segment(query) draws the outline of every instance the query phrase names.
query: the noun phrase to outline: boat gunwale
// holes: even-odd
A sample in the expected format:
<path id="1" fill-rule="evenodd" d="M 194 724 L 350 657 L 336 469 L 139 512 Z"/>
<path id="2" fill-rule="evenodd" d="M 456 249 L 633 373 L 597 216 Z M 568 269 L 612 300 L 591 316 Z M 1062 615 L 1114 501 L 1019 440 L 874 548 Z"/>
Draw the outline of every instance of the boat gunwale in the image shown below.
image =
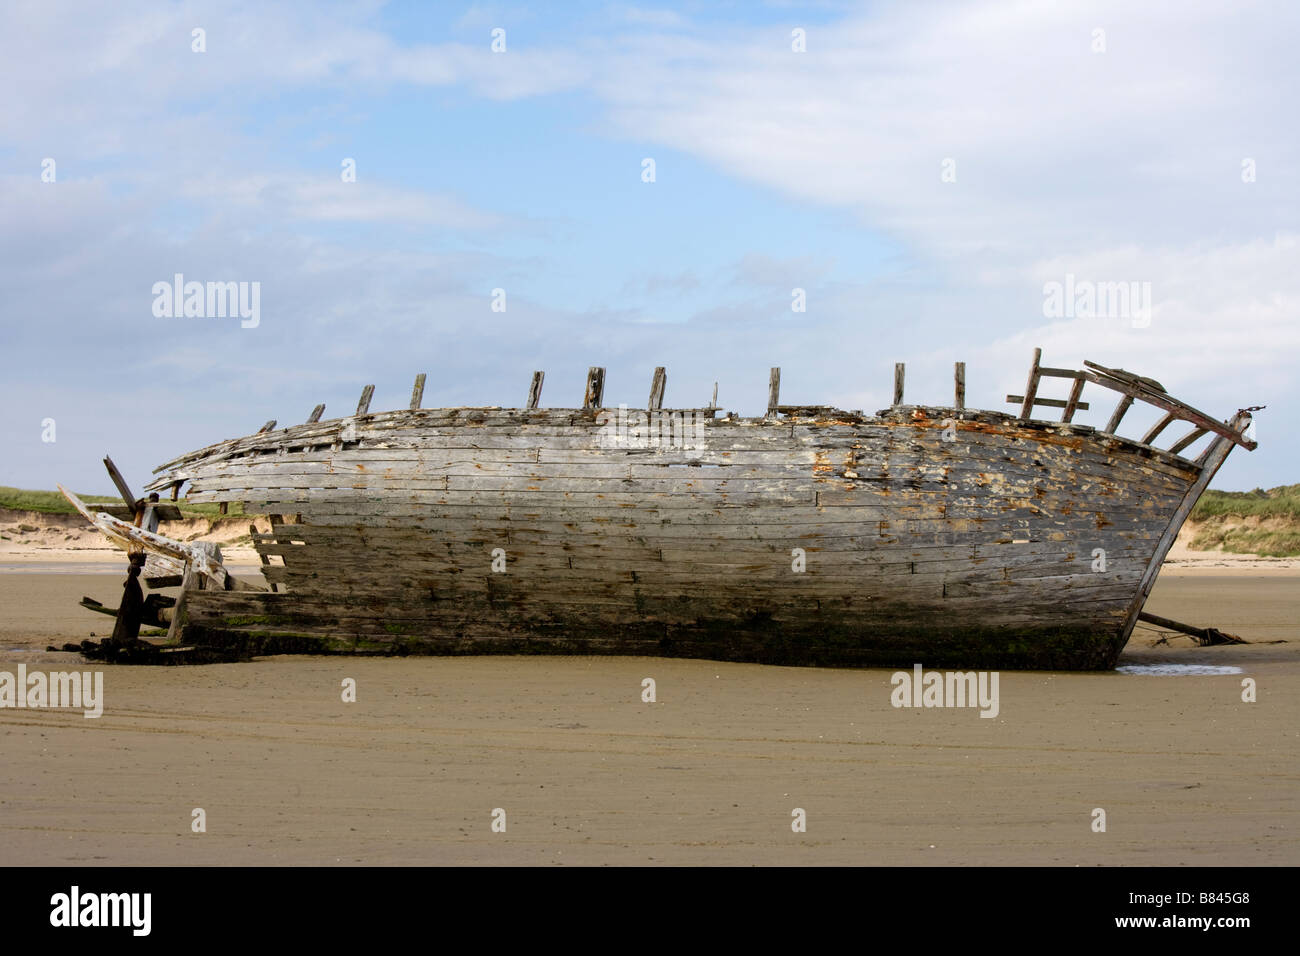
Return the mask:
<path id="1" fill-rule="evenodd" d="M 182 481 L 169 473 L 206 461 L 213 462 L 277 450 L 306 438 L 313 439 L 306 444 L 317 446 L 359 439 L 342 437 L 349 426 L 385 425 L 415 418 L 411 427 L 420 427 L 419 418 L 461 419 L 440 425 L 445 428 L 482 427 L 482 423 L 463 416 L 478 412 L 492 412 L 519 419 L 502 421 L 492 427 L 563 426 L 587 425 L 596 429 L 609 423 L 600 414 L 624 410 L 644 414 L 671 415 L 689 413 L 716 413 L 721 409 L 633 409 L 627 406 L 605 406 L 590 409 L 564 408 L 531 409 L 496 406 L 465 406 L 444 408 L 402 409 L 340 417 L 227 439 L 177 457 L 153 469 L 157 476 L 145 488 L 154 492 Z M 1192 480 L 1202 471 L 1202 463 L 1140 441 L 1074 422 L 1026 419 L 1001 411 L 942 406 L 898 405 L 869 416 L 835 409 L 833 415 L 737 416 L 729 412 L 723 418 L 707 417 L 704 427 L 797 427 L 830 428 L 880 425 L 941 427 L 944 420 L 988 424 L 1023 431 L 1025 440 L 1042 440 L 1044 433 L 1096 441 L 1110 454 L 1121 452 L 1186 471 Z"/>

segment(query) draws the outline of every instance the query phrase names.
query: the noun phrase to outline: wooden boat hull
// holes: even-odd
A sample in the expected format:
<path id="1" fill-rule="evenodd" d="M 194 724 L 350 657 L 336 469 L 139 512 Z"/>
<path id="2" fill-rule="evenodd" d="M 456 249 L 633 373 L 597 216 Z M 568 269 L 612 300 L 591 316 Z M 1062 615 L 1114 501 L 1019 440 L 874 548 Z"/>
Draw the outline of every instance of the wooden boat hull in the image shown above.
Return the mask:
<path id="1" fill-rule="evenodd" d="M 243 502 L 247 512 L 272 515 L 272 533 L 253 536 L 274 592 L 187 589 L 182 641 L 278 652 L 422 654 L 549 653 L 661 655 L 786 664 L 1082 669 L 1113 667 L 1176 531 L 1233 442 L 1217 436 L 1198 462 L 1084 426 L 1027 421 L 992 412 L 899 405 L 877 416 L 826 413 L 760 419 L 716 418 L 712 411 L 661 412 L 650 429 L 616 409 L 431 409 L 364 415 L 261 433 L 185 456 L 162 467 L 152 489 L 190 483 L 188 501 Z"/>

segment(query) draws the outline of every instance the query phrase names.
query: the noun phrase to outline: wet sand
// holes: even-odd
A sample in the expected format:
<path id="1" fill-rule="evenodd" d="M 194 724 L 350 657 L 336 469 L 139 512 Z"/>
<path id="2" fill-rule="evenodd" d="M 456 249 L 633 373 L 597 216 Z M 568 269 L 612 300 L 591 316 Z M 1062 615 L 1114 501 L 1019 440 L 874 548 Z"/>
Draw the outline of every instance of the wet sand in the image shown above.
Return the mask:
<path id="1" fill-rule="evenodd" d="M 888 670 L 828 670 L 640 658 L 445 658 L 415 659 L 269 658 L 246 664 L 169 668 L 104 667 L 104 716 L 88 720 L 78 711 L 0 709 L 0 864 L 918 864 L 1179 865 L 1300 863 L 1300 625 L 1300 573 L 1291 568 L 1166 568 L 1147 609 L 1273 644 L 1196 648 L 1186 639 L 1150 648 L 1157 635 L 1140 629 L 1121 663 L 1205 663 L 1240 667 L 1244 674 L 1172 677 L 1003 671 L 998 717 L 980 718 L 976 709 L 894 709 Z M 110 633 L 113 621 L 76 606 L 83 593 L 115 607 L 122 579 L 120 559 L 102 566 L 89 559 L 58 570 L 0 565 L 0 669 L 94 669 L 71 654 L 44 652 L 45 645 Z M 1258 703 L 1241 702 L 1243 676 L 1257 680 Z M 1107 833 L 1091 832 L 1093 808 L 1106 809 Z M 191 811 L 205 809 L 207 833 L 191 833 Z M 341 702 L 341 681 L 357 681 L 357 703 Z M 807 833 L 791 832 L 794 808 L 807 811 Z M 656 680 L 657 703 L 640 701 L 645 677 Z M 491 832 L 493 808 L 506 810 L 506 833 Z"/>

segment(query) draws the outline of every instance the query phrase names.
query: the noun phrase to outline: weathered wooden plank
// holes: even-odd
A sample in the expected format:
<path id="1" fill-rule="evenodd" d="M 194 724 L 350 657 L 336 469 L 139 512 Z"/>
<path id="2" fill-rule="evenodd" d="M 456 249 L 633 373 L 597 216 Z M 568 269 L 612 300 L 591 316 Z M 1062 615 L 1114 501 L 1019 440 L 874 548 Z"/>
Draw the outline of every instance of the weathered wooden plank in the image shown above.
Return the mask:
<path id="1" fill-rule="evenodd" d="M 954 367 L 955 399 L 954 404 L 956 408 L 960 410 L 965 408 L 966 368 L 965 362 L 955 362 Z"/>
<path id="2" fill-rule="evenodd" d="M 1151 427 L 1144 435 L 1140 441 L 1144 444 L 1150 445 L 1170 424 L 1177 420 L 1177 416 L 1172 412 L 1167 412 L 1164 416 Z"/>
<path id="3" fill-rule="evenodd" d="M 324 403 L 320 403 L 315 406 L 309 416 L 306 423 L 309 424 L 320 422 L 319 421 L 326 407 Z"/>
<path id="4" fill-rule="evenodd" d="M 355 414 L 357 416 L 367 415 L 375 387 L 372 383 L 364 387 L 359 400 Z"/>
<path id="5" fill-rule="evenodd" d="M 1134 400 L 1133 396 L 1126 394 L 1121 398 L 1103 431 L 1109 434 L 1115 434 L 1120 423 L 1126 413 L 1132 405 Z"/>
<path id="6" fill-rule="evenodd" d="M 417 410 L 421 407 L 426 380 L 426 373 L 418 373 L 415 378 L 409 406 L 411 410 Z"/>
<path id="7" fill-rule="evenodd" d="M 603 407 L 603 395 L 605 380 L 605 369 L 601 367 L 589 367 L 583 404 L 583 409 L 595 409 Z"/>
<path id="8" fill-rule="evenodd" d="M 664 395 L 666 384 L 666 368 L 657 366 L 654 371 L 647 406 L 650 411 L 656 411 L 662 409 Z"/>
<path id="9" fill-rule="evenodd" d="M 905 363 L 899 362 L 894 365 L 893 407 L 903 405 L 905 367 Z"/>
<path id="10" fill-rule="evenodd" d="M 1070 402 L 1066 400 L 1047 398 L 1035 397 L 1032 403 L 1036 406 L 1070 409 Z M 1025 396 L 1009 394 L 1005 397 L 1008 403 L 1021 404 L 1025 403 Z M 1076 400 L 1074 404 L 1074 409 L 1081 410 L 1088 410 L 1090 405 L 1086 402 L 1080 402 Z"/>
<path id="11" fill-rule="evenodd" d="M 1168 450 L 1173 454 L 1177 454 L 1208 433 L 1207 429 L 1198 426 L 1194 428 L 1171 446 Z"/>
<path id="12" fill-rule="evenodd" d="M 103 462 L 108 472 L 110 477 L 127 507 L 134 513 L 138 499 L 133 494 L 126 481 L 109 456 L 105 456 Z"/>
<path id="13" fill-rule="evenodd" d="M 767 412 L 767 417 L 775 417 L 779 403 L 780 384 L 781 376 L 781 371 L 779 367 L 771 367 L 769 377 L 769 390 Z"/>
<path id="14" fill-rule="evenodd" d="M 1026 420 L 1031 419 L 1034 406 L 1041 372 L 1040 365 L 1042 348 L 1035 348 L 1021 409 L 1020 418 Z"/>
<path id="15" fill-rule="evenodd" d="M 1062 423 L 1071 423 L 1074 415 L 1078 409 L 1087 409 L 1087 403 L 1082 403 L 1080 400 L 1086 380 L 1083 376 L 1076 375 L 1061 419 Z"/>

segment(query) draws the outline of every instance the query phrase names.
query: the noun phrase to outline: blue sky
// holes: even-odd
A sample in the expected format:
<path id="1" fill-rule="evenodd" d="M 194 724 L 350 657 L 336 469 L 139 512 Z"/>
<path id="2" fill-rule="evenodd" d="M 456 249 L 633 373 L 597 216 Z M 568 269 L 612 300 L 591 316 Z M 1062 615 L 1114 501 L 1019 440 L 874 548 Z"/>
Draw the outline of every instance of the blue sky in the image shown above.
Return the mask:
<path id="1" fill-rule="evenodd" d="M 1021 388 L 1033 347 L 1053 366 L 1091 359 L 1159 378 L 1172 393 L 1220 417 L 1259 403 L 1259 451 L 1234 455 L 1215 484 L 1239 489 L 1300 481 L 1292 424 L 1300 410 L 1300 229 L 1297 225 L 1297 10 L 1281 3 L 1065 3 L 550 5 L 395 3 L 128 3 L 14 5 L 0 44 L 0 403 L 0 484 L 111 491 L 98 459 L 109 451 L 137 485 L 163 459 L 277 421 L 291 425 L 324 400 L 328 417 L 350 411 L 363 384 L 376 384 L 374 410 L 402 406 L 416 372 L 429 372 L 426 405 L 520 404 L 534 367 L 547 370 L 543 405 L 576 405 L 589 364 L 608 367 L 607 402 L 643 403 L 655 365 L 669 368 L 668 403 L 703 404 L 718 381 L 721 405 L 747 415 L 763 411 L 769 365 L 782 365 L 785 399 L 874 410 L 888 405 L 894 361 L 908 362 L 908 400 L 946 403 L 955 359 L 968 362 L 968 402 L 992 409 Z M 260 282 L 262 321 L 155 317 L 151 287 L 180 271 L 190 280 Z M 1151 290 L 1151 318 L 1044 314 L 1044 284 L 1071 276 L 1088 283 L 1140 282 Z M 1105 422 L 1111 397 L 1090 392 L 1089 424 Z M 793 288 L 806 290 L 807 312 L 791 311 Z M 506 289 L 506 313 L 490 310 L 494 288 Z M 341 181 L 343 159 L 356 160 L 356 182 Z M 505 29 L 506 52 L 491 51 L 493 29 Z M 41 182 L 44 159 L 56 161 L 55 182 Z M 41 441 L 46 418 L 56 420 L 56 442 Z M 642 182 L 643 159 L 655 160 L 655 182 Z M 205 30 L 206 51 L 192 50 L 193 29 Z M 793 30 L 804 30 L 806 51 L 792 50 Z"/>

